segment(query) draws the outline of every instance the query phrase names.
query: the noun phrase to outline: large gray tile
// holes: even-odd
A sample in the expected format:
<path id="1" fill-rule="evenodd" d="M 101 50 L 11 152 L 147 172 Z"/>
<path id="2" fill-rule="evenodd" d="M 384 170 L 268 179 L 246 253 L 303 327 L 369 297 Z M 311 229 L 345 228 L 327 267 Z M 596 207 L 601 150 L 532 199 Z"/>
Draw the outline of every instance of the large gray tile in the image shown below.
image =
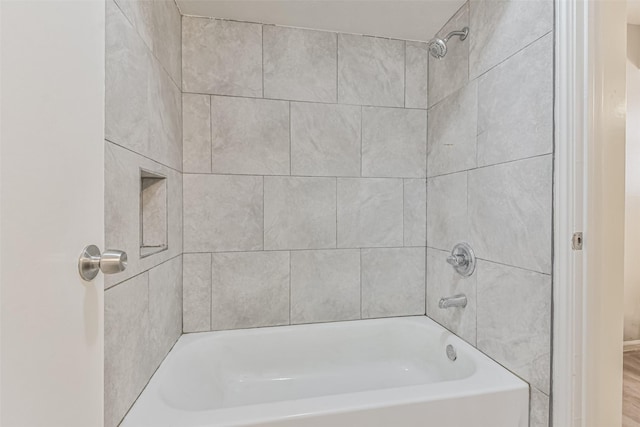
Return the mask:
<path id="1" fill-rule="evenodd" d="M 368 247 L 390 247 L 403 245 L 403 180 L 396 179 L 369 178 L 365 179 L 349 178 L 338 178 L 337 187 L 337 209 L 338 247 L 345 248 Z"/>
<path id="2" fill-rule="evenodd" d="M 426 303 L 426 312 L 428 316 L 471 344 L 476 346 L 476 275 L 464 277 L 457 273 L 446 261 L 451 252 L 427 248 Z M 465 308 L 461 307 L 442 309 L 438 306 L 440 299 L 457 295 L 464 294 L 468 302 Z"/>
<path id="3" fill-rule="evenodd" d="M 106 2 L 105 92 L 105 138 L 139 153 L 145 154 L 149 153 L 149 133 L 150 125 L 148 96 L 149 92 L 149 77 L 152 64 L 152 57 L 144 43 L 122 13 L 115 3 L 110 0 Z"/>
<path id="4" fill-rule="evenodd" d="M 149 139 L 149 153 L 142 153 L 153 159 L 178 170 L 182 170 L 182 96 L 181 92 L 158 62 L 154 60 L 149 85 L 149 118 L 150 122 Z"/>
<path id="5" fill-rule="evenodd" d="M 263 29 L 264 67 L 264 97 L 271 98 L 305 101 L 330 102 L 337 102 L 337 34 L 329 32 L 307 30 L 265 25 Z"/>
<path id="6" fill-rule="evenodd" d="M 184 16 L 182 22 L 182 68 L 183 90 L 189 92 L 256 97 L 262 96 L 262 26 L 257 24 Z"/>
<path id="7" fill-rule="evenodd" d="M 149 49 L 153 49 L 154 33 L 154 11 L 153 6 L 154 2 L 142 0 L 115 0 L 116 3 L 136 30 Z"/>
<path id="8" fill-rule="evenodd" d="M 361 167 L 361 108 L 356 106 L 304 103 L 291 103 L 291 170 L 293 175 L 324 176 L 359 176 Z"/>
<path id="9" fill-rule="evenodd" d="M 476 166 L 477 113 L 477 85 L 475 81 L 453 94 L 429 110 L 427 160 L 427 171 L 429 177 L 471 169 Z"/>
<path id="10" fill-rule="evenodd" d="M 362 318 L 368 318 L 413 315 L 425 315 L 425 248 L 393 248 L 389 249 L 361 249 L 362 289 Z"/>
<path id="11" fill-rule="evenodd" d="M 336 178 L 278 177 L 264 177 L 264 243 L 265 249 L 309 249 L 336 248 Z"/>
<path id="12" fill-rule="evenodd" d="M 174 1 L 168 0 L 115 0 L 117 4 L 131 23 L 148 48 L 152 51 L 177 85 L 180 85 L 181 63 L 181 15 Z"/>
<path id="13" fill-rule="evenodd" d="M 344 34 L 338 34 L 338 101 L 342 103 L 364 105 L 400 107 L 404 106 L 404 41 L 356 35 Z"/>
<path id="14" fill-rule="evenodd" d="M 513 0 L 470 0 L 470 9 L 469 62 L 470 77 L 475 78 L 526 46 L 544 35 L 553 29 L 553 0 L 531 0 L 527 1 Z"/>
<path id="15" fill-rule="evenodd" d="M 158 0 L 148 2 L 153 5 L 153 51 L 155 55 L 176 84 L 180 87 L 181 81 L 182 56 L 181 47 L 182 31 L 181 26 L 182 17 L 175 2 L 171 0 Z"/>
<path id="16" fill-rule="evenodd" d="M 477 267 L 477 345 L 479 349 L 530 383 L 538 389 L 548 393 L 550 384 L 550 368 L 551 276 L 480 260 Z"/>
<path id="17" fill-rule="evenodd" d="M 108 287 L 134 276 L 182 253 L 182 237 L 183 233 L 182 208 L 182 174 L 176 171 L 109 142 L 105 142 L 105 246 L 111 248 L 117 248 L 128 253 L 128 266 L 124 272 L 105 276 L 105 286 Z M 167 249 L 147 257 L 141 257 L 141 195 L 141 169 L 166 178 L 167 212 Z"/>
<path id="18" fill-rule="evenodd" d="M 550 400 L 548 396 L 531 386 L 530 393 L 530 427 L 549 427 L 549 412 Z"/>
<path id="19" fill-rule="evenodd" d="M 463 41 L 458 37 L 454 35 L 447 43 L 447 52 L 444 58 L 439 59 L 429 56 L 429 83 L 428 87 L 429 91 L 429 106 L 436 104 L 461 88 L 469 82 L 469 51 L 470 35 Z M 455 15 L 435 36 L 439 38 L 444 38 L 452 31 L 458 31 L 469 26 L 469 8 L 468 3 L 466 3 Z M 473 25 L 470 30 L 471 35 L 474 31 Z"/>
<path id="20" fill-rule="evenodd" d="M 412 42 L 406 41 L 405 63 L 406 70 L 405 105 L 406 108 L 419 108 L 426 109 L 428 106 L 428 66 L 429 56 L 427 43 L 421 42 Z"/>
<path id="21" fill-rule="evenodd" d="M 416 110 L 392 108 L 363 108 L 362 127 L 362 176 L 383 177 L 398 177 L 417 178 L 426 176 L 427 113 L 423 110 Z"/>
<path id="22" fill-rule="evenodd" d="M 212 141 L 212 172 L 219 173 L 271 175 L 289 175 L 290 169 L 289 102 L 268 100 L 227 97 L 211 97 Z"/>
<path id="23" fill-rule="evenodd" d="M 551 273 L 552 193 L 552 155 L 540 157 L 482 168 L 469 172 L 468 207 L 471 240 L 477 256 L 489 260 L 545 273 Z"/>
<path id="24" fill-rule="evenodd" d="M 178 256 L 149 270 L 149 305 L 150 327 L 150 343 L 151 359 L 155 367 L 159 365 L 168 353 L 182 333 L 183 310 L 183 267 L 182 256 Z"/>
<path id="25" fill-rule="evenodd" d="M 211 253 L 205 253 L 191 254 L 187 253 L 183 255 L 183 330 L 185 333 L 190 332 L 209 331 L 211 326 L 211 287 L 212 280 Z"/>
<path id="26" fill-rule="evenodd" d="M 469 240 L 469 231 L 467 215 L 467 172 L 452 174 L 429 178 L 427 182 L 427 246 L 450 251 L 456 243 Z"/>
<path id="27" fill-rule="evenodd" d="M 186 252 L 243 251 L 263 249 L 263 178 L 251 176 L 228 176 L 188 174 L 184 176 L 184 248 Z"/>
<path id="28" fill-rule="evenodd" d="M 404 179 L 404 246 L 426 246 L 427 209 L 427 205 L 426 194 L 427 196 L 426 181 L 423 179 Z"/>
<path id="29" fill-rule="evenodd" d="M 144 273 L 113 288 L 106 291 L 104 298 L 104 319 L 105 325 L 104 352 L 104 379 L 105 383 L 104 410 L 105 427 L 116 427 L 145 386 L 155 369 L 151 362 L 149 329 L 150 325 L 149 312 L 148 273 Z"/>
<path id="30" fill-rule="evenodd" d="M 212 265 L 212 329 L 217 330 L 283 325 L 289 324 L 289 269 L 290 265 L 289 252 L 253 252 L 241 253 L 219 253 L 213 254 Z"/>
<path id="31" fill-rule="evenodd" d="M 180 90 L 157 60 L 151 53 L 131 25 L 113 2 L 109 0 L 107 4 L 105 100 L 105 131 L 106 139 L 176 169 L 181 169 L 182 157 L 181 98 Z"/>
<path id="32" fill-rule="evenodd" d="M 478 83 L 478 166 L 498 163 L 551 153 L 553 148 L 553 35 L 549 34 L 518 53 L 482 76 Z"/>
<path id="33" fill-rule="evenodd" d="M 196 173 L 207 173 L 211 172 L 212 153 L 211 128 L 210 99 L 208 95 L 189 94 L 185 93 L 182 97 L 183 119 L 183 172 Z"/>
<path id="34" fill-rule="evenodd" d="M 291 253 L 291 324 L 349 320 L 360 318 L 360 251 L 356 249 L 339 250 L 295 251 Z"/>

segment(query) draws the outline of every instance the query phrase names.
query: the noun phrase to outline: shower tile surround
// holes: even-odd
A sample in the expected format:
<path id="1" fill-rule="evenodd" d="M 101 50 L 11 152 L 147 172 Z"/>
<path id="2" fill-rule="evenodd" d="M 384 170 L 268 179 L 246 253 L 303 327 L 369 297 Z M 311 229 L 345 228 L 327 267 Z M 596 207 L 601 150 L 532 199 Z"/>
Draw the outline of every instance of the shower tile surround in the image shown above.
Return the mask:
<path id="1" fill-rule="evenodd" d="M 426 43 L 184 16 L 183 21 L 183 82 L 184 264 L 184 332 L 188 332 L 425 314 L 426 241 L 427 63 Z"/>
<path id="2" fill-rule="evenodd" d="M 528 382 L 531 387 L 530 427 L 549 426 L 551 321 L 553 101 L 553 3 L 547 0 L 521 1 L 470 0 L 439 32 L 439 38 L 453 30 L 470 26 L 469 38 L 461 43 L 456 37 L 448 43 L 449 51 L 443 60 L 429 59 L 429 92 L 427 166 L 427 315 L 440 323 Z M 478 259 L 476 271 L 469 279 L 456 275 L 445 260 L 452 247 L 458 241 L 470 242 Z M 465 292 L 470 302 L 464 310 L 442 310 L 438 308 L 438 298 Z"/>
<path id="3" fill-rule="evenodd" d="M 117 426 L 181 332 L 188 332 L 425 314 L 448 328 L 532 384 L 530 427 L 549 425 L 551 291 L 551 194 L 553 74 L 552 3 L 544 0 L 527 2 L 471 0 L 443 27 L 438 36 L 469 24 L 471 31 L 467 41 L 450 40 L 448 56 L 438 62 L 428 55 L 426 43 L 185 16 L 181 18 L 172 1 L 107 0 L 106 244 L 136 252 L 140 168 L 167 177 L 168 250 L 144 258 L 130 257 L 130 268 L 122 275 L 107 277 L 105 295 L 105 426 Z M 457 277 L 444 258 L 458 240 L 470 242 L 479 259 L 476 273 L 470 278 Z M 466 309 L 442 311 L 436 307 L 439 297 L 465 292 L 470 300 Z M 526 40 L 518 37 L 524 24 L 528 30 Z"/>
<path id="4" fill-rule="evenodd" d="M 117 426 L 182 332 L 183 268 L 182 180 L 181 41 L 181 16 L 174 1 L 156 1 L 106 0 L 106 46 L 105 185 L 105 247 L 127 251 L 129 261 L 126 272 L 105 276 L 105 368 L 104 427 Z M 143 176 L 162 176 L 162 185 L 152 194 L 142 188 Z M 141 254 L 142 243 L 162 247 L 160 251 L 147 256 Z M 142 210 L 143 201 L 147 209 L 153 208 L 151 212 Z M 157 196 L 155 204 L 148 196 Z M 142 230 L 142 219 L 147 222 Z M 141 192 L 146 199 L 141 201 Z"/>

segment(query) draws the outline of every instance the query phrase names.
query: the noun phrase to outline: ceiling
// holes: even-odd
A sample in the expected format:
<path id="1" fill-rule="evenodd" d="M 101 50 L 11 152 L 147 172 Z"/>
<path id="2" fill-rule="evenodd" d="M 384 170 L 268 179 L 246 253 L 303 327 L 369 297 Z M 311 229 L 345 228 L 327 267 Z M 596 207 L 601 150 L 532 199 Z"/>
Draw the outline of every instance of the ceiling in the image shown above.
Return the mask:
<path id="1" fill-rule="evenodd" d="M 435 34 L 463 4 L 465 0 L 244 0 L 176 0 L 183 14 L 298 27 L 378 36 L 401 39 L 426 41 L 432 38 Z"/>

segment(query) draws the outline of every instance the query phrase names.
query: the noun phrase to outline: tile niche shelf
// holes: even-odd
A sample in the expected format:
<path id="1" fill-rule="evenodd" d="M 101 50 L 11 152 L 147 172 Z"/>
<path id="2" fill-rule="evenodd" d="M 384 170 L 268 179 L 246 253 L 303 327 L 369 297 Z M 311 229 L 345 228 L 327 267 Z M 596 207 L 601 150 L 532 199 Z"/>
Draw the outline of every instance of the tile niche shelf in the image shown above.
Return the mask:
<path id="1" fill-rule="evenodd" d="M 140 257 L 146 257 L 168 249 L 168 214 L 167 181 L 166 177 L 146 170 L 140 170 Z"/>

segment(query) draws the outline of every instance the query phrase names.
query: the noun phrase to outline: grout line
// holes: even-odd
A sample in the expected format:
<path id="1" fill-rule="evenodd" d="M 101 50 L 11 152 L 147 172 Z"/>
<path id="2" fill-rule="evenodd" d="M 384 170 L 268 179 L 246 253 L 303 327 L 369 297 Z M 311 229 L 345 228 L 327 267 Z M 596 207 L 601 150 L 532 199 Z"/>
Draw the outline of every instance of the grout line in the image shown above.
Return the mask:
<path id="1" fill-rule="evenodd" d="M 298 26 L 282 25 L 272 23 L 228 18 L 224 18 L 189 14 L 182 13 L 182 17 L 207 20 L 213 20 L 246 24 L 261 25 L 270 26 L 278 28 L 303 30 L 304 31 L 328 33 L 335 34 L 339 34 L 372 38 L 385 40 L 402 41 L 406 41 L 424 43 L 428 42 L 428 40 L 409 39 L 403 39 L 392 37 L 382 36 L 360 33 L 352 33 L 341 31 L 330 30 Z"/>
<path id="2" fill-rule="evenodd" d="M 362 263 L 362 249 L 359 250 L 359 255 L 360 261 L 359 259 L 360 267 L 359 271 L 360 279 L 360 319 L 364 318 L 363 317 L 362 305 L 363 285 L 362 274 L 363 270 Z"/>
<path id="3" fill-rule="evenodd" d="M 209 101 L 209 129 L 210 135 L 209 135 L 210 163 L 210 169 L 209 173 L 213 173 L 213 162 L 213 157 L 214 153 L 213 146 L 213 116 L 212 118 L 213 108 L 212 104 L 213 100 L 211 95 L 208 99 Z"/>
<path id="4" fill-rule="evenodd" d="M 177 0 L 175 0 L 173 1 L 176 6 L 177 9 L 180 15 L 181 21 L 182 19 L 183 14 L 181 9 L 177 2 Z"/>
<path id="5" fill-rule="evenodd" d="M 288 251 L 289 257 L 289 311 L 289 318 L 288 322 L 290 326 L 291 325 L 292 319 L 292 296 L 291 298 L 292 290 L 292 275 L 291 270 L 292 272 L 291 264 L 292 266 L 291 259 L 291 251 Z"/>
<path id="6" fill-rule="evenodd" d="M 407 100 L 407 50 L 407 42 L 403 40 L 403 46 L 404 50 L 403 53 L 404 57 L 403 64 L 404 65 L 403 70 L 403 104 L 404 108 L 406 108 Z"/>
<path id="7" fill-rule="evenodd" d="M 104 288 L 104 293 L 119 286 L 143 274 L 148 273 L 153 269 L 158 267 L 175 259 L 183 255 L 185 253 L 180 253 L 169 258 L 152 266 L 145 270 L 135 274 L 107 287 Z M 159 253 L 165 253 L 165 251 Z"/>
<path id="8" fill-rule="evenodd" d="M 298 248 L 276 249 L 267 249 L 263 250 L 259 249 L 253 250 L 233 250 L 211 251 L 204 250 L 202 251 L 187 251 L 183 254 L 207 254 L 211 253 L 216 254 L 226 254 L 249 253 L 276 252 L 299 252 L 322 251 L 332 251 L 355 250 L 374 250 L 378 249 L 382 250 L 399 249 L 421 249 L 428 248 L 445 252 L 451 252 L 443 249 L 423 246 L 363 246 L 361 247 L 341 247 L 333 248 L 335 247 L 315 248 Z M 485 261 L 493 262 L 494 261 L 486 260 Z"/>
<path id="9" fill-rule="evenodd" d="M 530 160 L 547 156 L 553 156 L 554 153 L 544 153 L 522 158 L 486 165 L 481 166 L 462 170 L 458 171 L 444 173 L 427 177 L 427 179 L 432 179 L 447 176 L 464 173 L 465 172 L 470 172 L 483 169 L 492 168 L 490 167 L 505 165 L 522 161 Z"/>
<path id="10" fill-rule="evenodd" d="M 214 173 L 196 172 L 182 172 L 183 175 L 225 176 L 250 177 L 259 177 L 263 176 L 268 177 L 299 178 L 311 178 L 324 179 L 335 178 L 357 180 L 392 180 L 415 179 L 424 180 L 427 178 L 423 176 L 404 176 L 400 177 L 394 176 L 349 176 L 327 175 L 323 176 L 319 175 L 295 174 L 294 175 L 282 174 L 260 174 L 238 173 L 224 173 L 218 172 Z M 438 175 L 439 176 L 449 175 L 451 174 L 465 172 L 466 170 L 454 172 L 448 174 Z"/>
<path id="11" fill-rule="evenodd" d="M 474 77 L 473 80 L 477 80 L 504 63 L 513 57 L 525 50 L 534 44 L 550 34 L 553 33 L 553 28 L 547 32 L 529 43 L 525 45 L 510 55 L 499 62 L 495 64 L 477 76 Z M 471 76 L 469 73 L 469 79 Z"/>
<path id="12" fill-rule="evenodd" d="M 405 208 L 406 201 L 405 192 L 405 187 L 406 181 L 404 178 L 402 181 L 402 239 L 403 247 L 406 243 L 405 234 L 405 213 L 406 215 Z"/>
<path id="13" fill-rule="evenodd" d="M 429 123 L 430 123 L 429 118 L 429 112 L 428 110 L 425 114 L 426 129 L 425 140 L 425 159 L 424 157 L 425 163 L 425 184 L 426 186 L 426 182 L 428 175 L 429 177 L 429 166 L 428 162 L 429 154 L 429 136 L 430 132 Z"/>
<path id="14" fill-rule="evenodd" d="M 540 158 L 553 155 L 553 153 L 544 153 L 531 156 L 477 167 L 439 174 L 427 177 L 421 176 L 410 177 L 406 176 L 402 177 L 382 176 L 324 176 L 300 175 L 296 174 L 294 175 L 274 174 L 265 176 L 282 177 L 325 178 L 358 179 L 364 179 L 371 180 L 376 179 L 395 180 L 414 179 L 427 180 L 447 176 L 489 168 L 491 167 L 505 165 L 518 162 Z M 228 173 L 213 173 L 191 172 L 180 172 L 184 175 L 203 175 L 226 176 L 264 176 L 266 175 L 252 174 Z M 165 166 L 179 173 L 180 171 L 160 163 L 160 165 Z M 153 160 L 141 155 L 139 155 L 152 161 Z M 131 150 L 115 144 L 124 149 Z"/>
<path id="15" fill-rule="evenodd" d="M 339 40 L 340 38 L 338 33 L 336 33 L 336 104 L 339 104 Z"/>
<path id="16" fill-rule="evenodd" d="M 183 94 L 205 95 L 214 97 L 240 98 L 250 100 L 256 100 L 263 99 L 269 101 L 278 101 L 293 102 L 311 104 L 336 105 L 341 105 L 359 107 L 384 108 L 389 109 L 414 110 L 427 111 L 432 107 L 426 108 L 422 108 L 412 107 L 406 108 L 402 106 L 386 105 L 358 104 L 353 103 L 337 102 L 316 101 L 312 101 L 296 99 L 275 98 L 269 97 L 245 96 L 226 94 L 216 94 L 193 91 L 182 91 Z"/>
<path id="17" fill-rule="evenodd" d="M 210 309 L 209 310 L 209 330 L 213 330 L 213 298 L 214 294 L 213 289 L 213 275 L 214 277 L 213 270 L 213 253 L 211 253 L 209 259 L 210 259 L 209 270 L 210 279 L 209 282 L 210 291 L 209 302 Z"/>
<path id="18" fill-rule="evenodd" d="M 336 250 L 338 247 L 338 179 L 336 176 L 336 181 L 335 186 L 336 190 L 335 195 L 335 207 L 336 217 L 335 215 L 336 221 L 336 229 L 335 233 L 336 237 Z"/>
<path id="19" fill-rule="evenodd" d="M 138 156 L 148 160 L 168 169 L 173 170 L 173 171 L 178 173 L 183 174 L 183 172 L 176 168 L 165 164 L 151 158 L 146 155 L 137 152 L 125 146 L 115 142 L 105 137 L 105 141 L 113 145 L 130 152 Z"/>
<path id="20" fill-rule="evenodd" d="M 479 308 L 478 299 L 478 272 L 476 272 L 475 277 L 474 291 L 475 293 L 475 303 L 474 301 L 475 307 L 475 332 L 474 347 L 477 347 L 478 339 L 478 306 Z"/>
<path id="21" fill-rule="evenodd" d="M 264 98 L 265 92 L 265 86 L 264 81 L 265 83 L 264 62 L 264 24 L 260 24 L 261 26 L 261 66 L 262 88 L 262 98 Z"/>
<path id="22" fill-rule="evenodd" d="M 490 263 L 502 266 L 516 269 L 529 272 L 535 273 L 546 276 L 552 276 L 552 273 L 548 273 L 523 267 L 505 263 L 489 259 L 476 256 L 476 260 Z M 450 253 L 450 249 L 443 249 L 440 247 L 427 246 L 426 249 L 434 250 L 446 253 Z"/>
<path id="23" fill-rule="evenodd" d="M 426 247 L 425 248 L 425 256 L 424 260 L 425 264 L 425 278 L 424 282 L 425 288 L 424 292 L 425 298 L 425 316 L 429 317 L 428 316 L 428 309 L 427 311 L 428 303 L 428 264 L 429 266 L 428 259 L 428 251 Z"/>
<path id="24" fill-rule="evenodd" d="M 362 105 L 360 108 L 360 162 L 360 177 L 363 177 L 363 139 L 364 141 L 363 132 L 363 117 L 364 113 Z"/>
<path id="25" fill-rule="evenodd" d="M 292 154 L 292 124 L 291 101 L 289 101 L 289 115 L 288 119 L 289 121 L 289 152 L 289 175 L 293 175 Z"/>
<path id="26" fill-rule="evenodd" d="M 262 176 L 262 182 L 263 186 L 262 195 L 262 209 L 263 223 L 262 244 L 262 251 L 265 251 L 265 236 L 266 232 L 265 221 L 266 214 L 265 205 L 265 176 Z"/>
<path id="27" fill-rule="evenodd" d="M 475 117 L 476 121 L 475 126 L 475 135 L 473 138 L 475 153 L 474 160 L 475 158 L 475 167 L 478 168 L 479 160 L 479 145 L 478 141 L 479 131 L 479 122 L 480 122 L 479 118 L 480 114 L 479 115 L 480 107 L 480 95 L 479 84 L 475 84 L 475 96 L 476 100 L 475 105 L 476 110 L 475 113 Z"/>

